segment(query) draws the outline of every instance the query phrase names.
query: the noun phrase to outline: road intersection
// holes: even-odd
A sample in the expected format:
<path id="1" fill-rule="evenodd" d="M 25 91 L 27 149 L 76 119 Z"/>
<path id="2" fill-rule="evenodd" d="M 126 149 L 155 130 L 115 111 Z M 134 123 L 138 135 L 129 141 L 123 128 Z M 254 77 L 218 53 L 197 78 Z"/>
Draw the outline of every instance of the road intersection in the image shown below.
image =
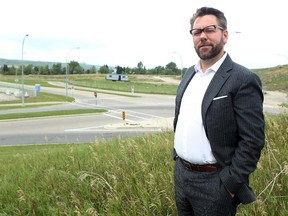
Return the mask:
<path id="1" fill-rule="evenodd" d="M 147 95 L 134 93 L 133 97 L 128 93 L 124 94 L 117 92 L 99 91 L 96 104 L 92 88 L 78 88 L 73 90 L 73 97 L 75 97 L 75 102 L 71 103 L 65 103 L 35 108 L 15 109 L 0 111 L 0 113 L 36 112 L 54 110 L 60 109 L 65 110 L 69 109 L 94 108 L 107 109 L 108 113 L 98 114 L 89 114 L 73 116 L 63 116 L 44 118 L 25 119 L 17 120 L 4 120 L 0 121 L 0 145 L 46 144 L 59 143 L 71 143 L 94 142 L 98 140 L 116 137 L 122 137 L 140 135 L 147 133 L 156 133 L 168 128 L 172 128 L 172 119 L 174 111 L 174 102 L 175 96 L 159 95 Z M 64 94 L 64 88 L 51 88 L 41 87 L 41 90 L 58 94 Z M 123 111 L 126 115 L 125 122 L 122 118 Z"/>
<path id="2" fill-rule="evenodd" d="M 39 144 L 73 143 L 92 142 L 96 142 L 102 139 L 107 139 L 115 137 L 125 137 L 129 136 L 142 135 L 146 133 L 157 133 L 164 130 L 172 130 L 172 126 L 174 111 L 174 104 L 175 96 L 145 94 L 127 93 L 99 90 L 96 103 L 94 95 L 94 89 L 77 87 L 76 89 L 70 90 L 69 95 L 73 95 L 75 102 L 69 103 L 57 103 L 35 108 L 15 109 L 0 111 L 0 114 L 8 113 L 31 112 L 48 111 L 52 110 L 85 109 L 89 108 L 102 109 L 107 109 L 108 113 L 96 114 L 89 114 L 73 116 L 63 116 L 44 118 L 25 119 L 17 120 L 0 120 L 0 145 L 16 145 Z M 284 93 L 278 92 L 265 92 L 264 97 L 264 113 L 277 114 L 288 110 L 278 105 L 282 103 L 288 103 L 288 98 Z M 41 87 L 41 91 L 64 95 L 65 91 L 64 87 L 60 88 L 63 83 L 53 83 L 59 87 L 52 88 L 50 87 Z M 126 117 L 124 121 L 122 115 L 125 112 Z"/>

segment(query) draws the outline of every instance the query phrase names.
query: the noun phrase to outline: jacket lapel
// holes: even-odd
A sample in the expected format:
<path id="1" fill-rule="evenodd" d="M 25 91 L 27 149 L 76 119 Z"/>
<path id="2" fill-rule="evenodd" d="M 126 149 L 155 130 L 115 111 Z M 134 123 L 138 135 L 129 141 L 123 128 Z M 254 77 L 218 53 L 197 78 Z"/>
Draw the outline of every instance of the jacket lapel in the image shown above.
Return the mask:
<path id="1" fill-rule="evenodd" d="M 225 60 L 216 73 L 210 83 L 207 89 L 202 102 L 202 117 L 204 125 L 205 125 L 205 119 L 206 113 L 213 99 L 218 93 L 223 85 L 226 81 L 230 75 L 229 71 L 232 69 L 232 61 L 228 54 Z"/>

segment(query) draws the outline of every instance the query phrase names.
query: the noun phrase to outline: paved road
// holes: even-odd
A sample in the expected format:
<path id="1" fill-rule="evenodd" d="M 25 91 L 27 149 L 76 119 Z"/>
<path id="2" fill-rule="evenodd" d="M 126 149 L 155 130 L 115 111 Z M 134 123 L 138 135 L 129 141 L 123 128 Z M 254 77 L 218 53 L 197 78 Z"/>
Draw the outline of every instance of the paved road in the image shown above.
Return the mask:
<path id="1" fill-rule="evenodd" d="M 72 90 L 68 94 L 76 98 L 76 102 L 72 103 L 62 103 L 51 106 L 37 108 L 13 109 L 0 112 L 1 113 L 33 112 L 40 111 L 76 109 L 83 108 L 106 108 L 109 112 L 102 114 L 91 114 L 78 116 L 67 116 L 6 121 L 0 121 L 0 145 L 46 144 L 59 143 L 71 143 L 94 142 L 103 139 L 107 139 L 118 136 L 130 136 L 141 135 L 145 133 L 155 133 L 169 128 L 171 130 L 174 111 L 174 102 L 175 96 L 157 95 L 133 94 L 129 93 L 121 95 L 108 91 L 98 91 L 97 104 L 94 97 L 93 90 L 84 88 Z M 286 94 L 278 92 L 266 92 L 264 96 L 264 113 L 277 114 L 288 110 L 277 106 L 282 103 L 288 103 Z M 41 91 L 64 95 L 65 91 L 63 83 L 53 83 L 56 85 L 62 85 L 62 88 L 53 88 L 41 87 Z M 123 110 L 126 114 L 126 121 L 122 121 L 122 114 Z"/>
<path id="2" fill-rule="evenodd" d="M 98 92 L 97 103 L 92 90 L 84 89 L 77 89 L 69 92 L 69 94 L 76 98 L 76 102 L 59 104 L 45 107 L 37 108 L 13 109 L 6 111 L 0 111 L 0 113 L 34 112 L 38 111 L 59 110 L 86 108 L 105 108 L 109 112 L 102 114 L 91 114 L 76 116 L 67 116 L 31 119 L 14 120 L 0 121 L 0 145 L 46 144 L 59 143 L 71 143 L 94 142 L 103 139 L 111 138 L 117 136 L 127 136 L 140 135 L 146 133 L 156 133 L 168 127 L 172 127 L 172 119 L 174 111 L 174 100 L 175 96 L 134 94 L 118 95 L 112 93 Z M 41 91 L 46 91 L 61 94 L 65 94 L 64 88 L 49 88 L 41 87 Z M 122 112 L 126 113 L 126 121 L 122 120 Z"/>

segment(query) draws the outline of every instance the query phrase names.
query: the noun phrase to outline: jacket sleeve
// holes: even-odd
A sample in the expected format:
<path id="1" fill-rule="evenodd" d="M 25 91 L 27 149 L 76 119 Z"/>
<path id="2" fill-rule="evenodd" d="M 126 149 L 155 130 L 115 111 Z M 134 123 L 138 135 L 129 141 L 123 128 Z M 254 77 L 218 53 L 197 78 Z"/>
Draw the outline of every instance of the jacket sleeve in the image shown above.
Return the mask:
<path id="1" fill-rule="evenodd" d="M 249 176 L 256 168 L 265 139 L 264 130 L 263 100 L 263 96 L 260 79 L 255 73 L 248 73 L 243 80 L 233 98 L 233 106 L 235 118 L 237 126 L 237 144 L 232 159 L 229 164 L 223 168 L 220 173 L 220 178 L 227 189 L 234 194 L 241 193 L 244 187 L 248 187 L 249 183 Z"/>

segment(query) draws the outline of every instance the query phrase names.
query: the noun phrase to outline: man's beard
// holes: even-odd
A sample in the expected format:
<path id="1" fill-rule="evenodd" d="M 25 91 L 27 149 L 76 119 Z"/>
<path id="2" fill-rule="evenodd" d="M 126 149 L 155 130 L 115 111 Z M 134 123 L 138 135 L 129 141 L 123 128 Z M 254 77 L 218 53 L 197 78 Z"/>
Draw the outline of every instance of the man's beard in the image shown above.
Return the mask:
<path id="1" fill-rule="evenodd" d="M 199 47 L 197 50 L 195 47 L 195 50 L 200 59 L 205 60 L 213 59 L 215 57 L 220 53 L 223 48 L 223 41 L 221 41 L 221 42 L 216 45 L 217 46 L 212 46 L 212 50 L 208 53 L 203 54 L 201 53 Z"/>

